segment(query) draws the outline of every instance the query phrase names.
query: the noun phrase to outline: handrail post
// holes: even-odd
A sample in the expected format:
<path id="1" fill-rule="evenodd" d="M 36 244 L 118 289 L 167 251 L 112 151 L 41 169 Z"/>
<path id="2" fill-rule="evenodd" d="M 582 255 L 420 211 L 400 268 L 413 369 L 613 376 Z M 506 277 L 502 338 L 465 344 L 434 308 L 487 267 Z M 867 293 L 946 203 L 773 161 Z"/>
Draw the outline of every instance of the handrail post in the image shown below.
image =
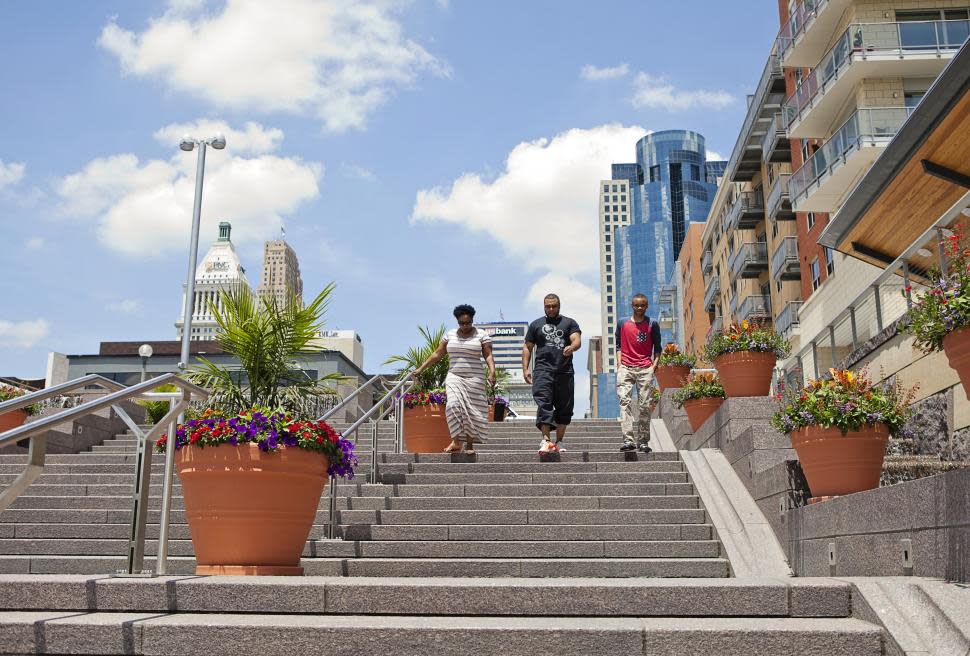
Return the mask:
<path id="1" fill-rule="evenodd" d="M 133 515 L 130 528 L 128 553 L 126 570 L 118 573 L 124 576 L 136 576 L 145 575 L 144 568 L 145 537 L 150 486 L 152 447 L 145 435 L 127 416 L 121 408 L 116 406 L 115 410 L 121 414 L 135 434 L 137 442 L 136 455 L 136 475 L 132 494 L 133 504 Z"/>
<path id="2" fill-rule="evenodd" d="M 399 454 L 403 452 L 404 423 L 403 419 L 404 401 L 403 395 L 395 400 L 395 452 Z"/>
<path id="3" fill-rule="evenodd" d="M 330 476 L 329 483 L 330 488 L 329 505 L 329 519 L 327 531 L 327 539 L 336 539 L 337 507 L 337 497 L 336 486 L 337 480 L 335 476 Z"/>
<path id="4" fill-rule="evenodd" d="M 373 421 L 372 430 L 372 449 L 369 481 L 372 485 L 377 483 L 377 457 L 379 430 L 380 421 L 379 416 Z"/>
<path id="5" fill-rule="evenodd" d="M 161 511 L 159 521 L 159 532 L 156 567 L 158 575 L 167 575 L 168 546 L 174 469 L 176 430 L 177 423 L 182 423 L 184 419 L 184 413 L 179 415 L 177 419 L 169 423 L 166 442 L 165 463 Z M 175 398 L 170 398 L 169 403 L 170 412 L 174 409 L 177 402 Z"/>

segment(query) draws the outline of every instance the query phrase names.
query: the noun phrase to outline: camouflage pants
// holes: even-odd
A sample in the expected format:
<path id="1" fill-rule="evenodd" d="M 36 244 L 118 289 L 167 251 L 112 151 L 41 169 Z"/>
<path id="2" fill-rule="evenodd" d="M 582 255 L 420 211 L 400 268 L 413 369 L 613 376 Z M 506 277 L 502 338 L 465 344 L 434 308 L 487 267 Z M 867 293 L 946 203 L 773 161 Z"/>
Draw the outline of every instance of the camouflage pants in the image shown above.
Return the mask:
<path id="1" fill-rule="evenodd" d="M 652 411 L 652 394 L 655 383 L 653 367 L 645 368 L 627 367 L 620 365 L 617 372 L 617 392 L 619 399 L 621 426 L 621 431 L 625 441 L 633 442 L 639 445 L 648 443 L 650 439 L 650 422 Z M 636 399 L 633 398 L 634 387 L 636 391 Z"/>

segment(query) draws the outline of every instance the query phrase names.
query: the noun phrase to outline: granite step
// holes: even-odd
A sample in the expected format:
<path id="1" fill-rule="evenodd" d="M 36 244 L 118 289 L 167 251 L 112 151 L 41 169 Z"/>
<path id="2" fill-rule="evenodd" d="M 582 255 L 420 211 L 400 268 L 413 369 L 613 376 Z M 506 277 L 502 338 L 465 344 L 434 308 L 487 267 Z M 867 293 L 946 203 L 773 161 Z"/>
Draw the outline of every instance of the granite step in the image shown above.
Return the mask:
<path id="1" fill-rule="evenodd" d="M 583 473 L 556 473 L 550 469 L 550 473 L 426 473 L 405 474 L 403 483 L 412 484 L 462 484 L 466 485 L 487 484 L 610 484 L 688 483 L 687 472 L 605 472 Z"/>
<path id="2" fill-rule="evenodd" d="M 421 524 L 474 525 L 478 524 L 529 525 L 572 524 L 589 525 L 612 524 L 701 524 L 706 522 L 706 512 L 702 509 L 684 509 L 610 510 L 376 510 L 341 510 L 337 516 L 341 524 L 385 524 L 402 525 Z"/>
<path id="3" fill-rule="evenodd" d="M 699 541 L 716 539 L 711 524 L 694 524 L 586 525 L 560 524 L 556 525 L 374 525 L 366 527 L 344 525 L 339 527 L 341 534 L 350 540 L 401 541 L 441 541 L 446 540 L 471 541 L 578 541 L 601 540 L 636 541 Z"/>

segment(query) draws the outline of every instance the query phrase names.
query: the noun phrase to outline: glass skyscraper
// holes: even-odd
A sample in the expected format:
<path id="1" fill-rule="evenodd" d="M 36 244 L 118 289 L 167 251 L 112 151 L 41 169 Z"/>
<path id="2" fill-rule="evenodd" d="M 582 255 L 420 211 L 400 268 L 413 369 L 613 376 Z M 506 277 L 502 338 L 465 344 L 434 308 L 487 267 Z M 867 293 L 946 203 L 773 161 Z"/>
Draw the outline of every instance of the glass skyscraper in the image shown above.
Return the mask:
<path id="1" fill-rule="evenodd" d="M 705 222 L 717 188 L 717 178 L 724 172 L 725 162 L 707 162 L 704 136 L 691 131 L 670 130 L 649 134 L 636 143 L 636 163 L 612 164 L 611 179 L 600 182 L 601 296 L 603 343 L 603 371 L 598 388 L 600 409 L 615 407 L 615 384 L 610 386 L 608 376 L 617 369 L 618 356 L 613 337 L 617 321 L 629 314 L 633 294 L 644 293 L 649 299 L 651 319 L 658 318 L 661 305 L 659 298 L 661 286 L 670 280 L 690 222 Z M 672 337 L 666 334 L 664 342 Z"/>

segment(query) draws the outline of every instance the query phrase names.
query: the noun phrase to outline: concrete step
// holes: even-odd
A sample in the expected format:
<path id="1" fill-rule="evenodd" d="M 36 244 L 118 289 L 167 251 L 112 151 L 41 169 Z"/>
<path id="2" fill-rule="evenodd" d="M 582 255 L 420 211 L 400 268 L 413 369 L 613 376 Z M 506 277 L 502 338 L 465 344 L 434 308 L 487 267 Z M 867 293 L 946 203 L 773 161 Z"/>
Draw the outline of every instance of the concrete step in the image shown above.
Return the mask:
<path id="1" fill-rule="evenodd" d="M 404 482 L 411 484 L 463 484 L 467 485 L 482 484 L 596 484 L 688 483 L 687 472 L 624 472 L 558 473 L 551 469 L 549 473 L 522 473 L 518 474 L 500 473 L 424 473 L 406 474 Z"/>
<path id="2" fill-rule="evenodd" d="M 713 541 L 558 541 L 553 544 L 542 541 L 469 541 L 452 540 L 448 541 L 361 541 L 358 554 L 363 558 L 533 558 L 553 555 L 555 559 L 570 558 L 717 558 L 721 556 L 719 542 Z"/>
<path id="3" fill-rule="evenodd" d="M 338 497 L 338 508 L 350 510 L 443 510 L 447 509 L 488 510 L 562 510 L 573 509 L 592 510 L 600 508 L 640 508 L 644 509 L 665 508 L 700 508 L 699 497 L 693 495 L 665 496 L 622 497 L 495 497 L 491 498 L 465 497 L 448 498 L 434 497 Z"/>
<path id="4" fill-rule="evenodd" d="M 532 617 L 427 617 L 418 622 L 412 617 L 389 616 L 275 615 L 248 617 L 214 613 L 179 613 L 174 617 L 159 617 L 158 613 L 95 612 L 79 617 L 51 611 L 27 612 L 8 611 L 0 614 L 0 629 L 7 638 L 10 649 L 20 653 L 66 653 L 82 644 L 97 645 L 101 653 L 181 654 L 188 645 L 204 645 L 208 654 L 260 653 L 269 656 L 298 653 L 312 653 L 344 656 L 366 654 L 434 654 L 438 656 L 467 655 L 472 644 L 476 654 L 587 656 L 591 654 L 622 654 L 645 656 L 649 654 L 709 655 L 713 649 L 720 656 L 750 656 L 755 653 L 813 656 L 875 656 L 883 653 L 881 631 L 874 625 L 852 619 L 702 618 L 594 618 L 550 617 L 538 623 Z M 47 629 L 39 635 L 37 626 Z"/>
<path id="5" fill-rule="evenodd" d="M 520 463 L 509 462 L 441 463 L 378 463 L 378 473 L 460 473 L 583 473 L 606 472 L 681 472 L 685 469 L 680 461 L 607 462 L 574 462 L 544 463 L 535 461 Z"/>
<path id="6" fill-rule="evenodd" d="M 339 521 L 343 524 L 377 524 L 410 525 L 414 524 L 457 525 L 494 524 L 511 525 L 536 524 L 540 525 L 561 524 L 595 525 L 610 524 L 701 524 L 706 522 L 706 512 L 701 509 L 606 510 L 396 510 L 373 511 L 369 510 L 345 510 L 339 512 Z"/>
<path id="7" fill-rule="evenodd" d="M 358 540 L 403 541 L 455 540 L 460 541 L 578 541 L 601 540 L 640 541 L 714 540 L 714 531 L 710 524 L 689 524 L 589 525 L 561 524 L 556 525 L 402 525 L 340 526 L 341 532 L 347 539 Z"/>

